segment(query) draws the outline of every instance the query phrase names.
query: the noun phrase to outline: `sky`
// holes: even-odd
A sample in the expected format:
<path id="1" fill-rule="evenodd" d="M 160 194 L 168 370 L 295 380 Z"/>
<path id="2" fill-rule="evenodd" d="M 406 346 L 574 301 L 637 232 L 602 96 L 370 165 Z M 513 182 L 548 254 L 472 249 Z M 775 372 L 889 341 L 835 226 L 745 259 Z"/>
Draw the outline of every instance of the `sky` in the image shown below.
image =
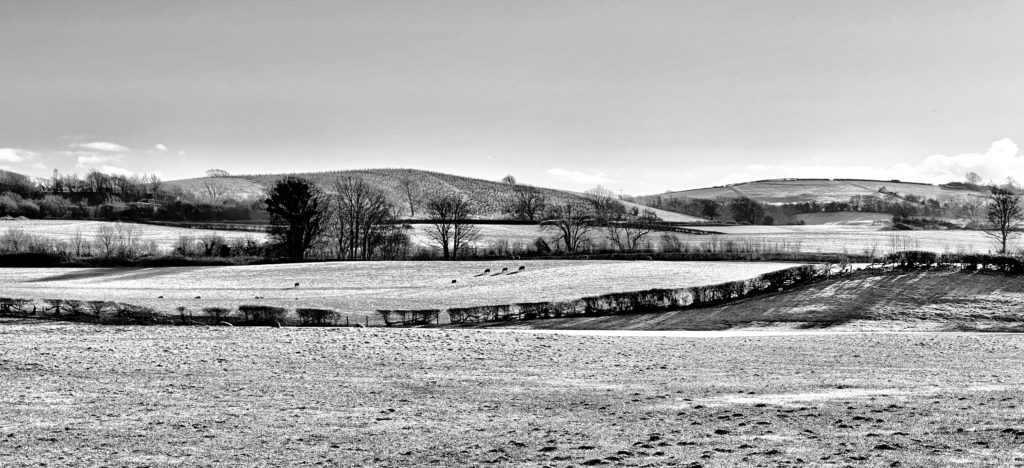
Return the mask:
<path id="1" fill-rule="evenodd" d="M 602 1 L 550 0 L 276 1 L 88 1 L 3 0 L 0 4 L 0 168 L 41 176 L 62 172 L 156 173 L 166 180 L 195 177 L 214 167 L 236 174 L 394 167 L 419 168 L 493 180 L 512 174 L 521 182 L 576 191 L 600 184 L 619 193 L 641 195 L 767 178 L 800 177 L 896 179 L 936 183 L 960 180 L 968 170 L 992 180 L 1024 179 L 1024 158 L 1017 144 L 1024 138 L 1024 1 Z"/>

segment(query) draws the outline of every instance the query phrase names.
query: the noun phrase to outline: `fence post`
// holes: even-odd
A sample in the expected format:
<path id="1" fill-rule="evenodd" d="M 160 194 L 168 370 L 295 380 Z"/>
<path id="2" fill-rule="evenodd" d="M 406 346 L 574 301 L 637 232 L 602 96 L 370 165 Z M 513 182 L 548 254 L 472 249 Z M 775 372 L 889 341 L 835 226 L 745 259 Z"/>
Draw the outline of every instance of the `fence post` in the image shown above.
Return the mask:
<path id="1" fill-rule="evenodd" d="M 365 316 L 365 323 L 366 327 L 369 327 L 369 316 Z"/>
<path id="2" fill-rule="evenodd" d="M 346 327 L 350 326 L 349 325 L 349 318 L 348 316 L 344 317 L 346 318 Z"/>

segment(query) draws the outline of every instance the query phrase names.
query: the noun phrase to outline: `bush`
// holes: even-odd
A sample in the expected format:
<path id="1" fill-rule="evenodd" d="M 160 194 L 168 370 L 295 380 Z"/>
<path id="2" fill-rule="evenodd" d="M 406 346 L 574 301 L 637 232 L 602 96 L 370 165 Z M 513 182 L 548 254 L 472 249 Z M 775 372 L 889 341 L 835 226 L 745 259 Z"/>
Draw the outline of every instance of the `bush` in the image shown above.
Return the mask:
<path id="1" fill-rule="evenodd" d="M 938 263 L 939 257 L 936 253 L 928 251 L 907 250 L 907 251 L 895 252 L 888 255 L 884 259 L 884 264 L 893 264 L 901 268 L 914 268 L 929 267 L 934 264 Z"/>
<path id="2" fill-rule="evenodd" d="M 240 305 L 237 310 L 243 315 L 244 320 L 247 324 L 258 325 L 273 325 L 283 323 L 288 311 L 284 308 L 264 305 Z"/>
<path id="3" fill-rule="evenodd" d="M 123 303 L 114 303 L 115 314 L 114 319 L 119 323 L 123 324 L 146 325 L 165 324 L 171 322 L 168 318 L 147 307 Z"/>
<path id="4" fill-rule="evenodd" d="M 376 310 L 380 314 L 386 326 L 399 325 L 403 326 L 414 325 L 427 325 L 433 322 L 436 322 L 440 313 L 440 309 L 424 309 L 420 310 Z"/>
<path id="5" fill-rule="evenodd" d="M 203 312 L 208 316 L 210 324 L 216 324 L 226 320 L 231 315 L 232 311 L 231 309 L 223 307 L 204 307 Z"/>
<path id="6" fill-rule="evenodd" d="M 29 308 L 33 303 L 33 301 L 28 299 L 4 298 L 0 298 L 0 315 L 5 316 L 23 317 L 31 315 Z"/>
<path id="7" fill-rule="evenodd" d="M 333 310 L 329 309 L 307 308 L 299 308 L 295 310 L 300 320 L 300 324 L 304 326 L 323 326 L 332 324 L 337 320 L 338 314 Z"/>

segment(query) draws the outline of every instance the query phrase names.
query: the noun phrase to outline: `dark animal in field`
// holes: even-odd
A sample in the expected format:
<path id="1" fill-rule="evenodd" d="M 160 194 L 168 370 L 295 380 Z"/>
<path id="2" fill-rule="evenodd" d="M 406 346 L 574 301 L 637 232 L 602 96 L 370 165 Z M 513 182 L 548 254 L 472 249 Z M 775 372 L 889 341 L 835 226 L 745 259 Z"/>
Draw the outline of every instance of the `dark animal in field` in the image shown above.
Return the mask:
<path id="1" fill-rule="evenodd" d="M 457 282 L 457 280 L 453 279 L 451 282 L 451 284 L 456 284 Z"/>
<path id="2" fill-rule="evenodd" d="M 502 270 L 502 272 L 506 272 L 508 271 L 508 267 L 504 267 Z"/>
<path id="3" fill-rule="evenodd" d="M 489 269 L 485 269 L 483 273 L 489 273 L 492 271 Z"/>
<path id="4" fill-rule="evenodd" d="M 526 270 L 526 267 L 524 266 L 520 266 L 518 270 L 519 271 L 521 272 Z"/>
<path id="5" fill-rule="evenodd" d="M 161 295 L 162 296 L 158 296 L 158 298 L 162 299 L 165 297 Z"/>
<path id="6" fill-rule="evenodd" d="M 295 284 L 294 282 L 294 287 L 296 288 L 300 286 L 300 283 L 296 282 Z"/>
<path id="7" fill-rule="evenodd" d="M 195 299 L 201 299 L 201 296 L 195 296 Z"/>

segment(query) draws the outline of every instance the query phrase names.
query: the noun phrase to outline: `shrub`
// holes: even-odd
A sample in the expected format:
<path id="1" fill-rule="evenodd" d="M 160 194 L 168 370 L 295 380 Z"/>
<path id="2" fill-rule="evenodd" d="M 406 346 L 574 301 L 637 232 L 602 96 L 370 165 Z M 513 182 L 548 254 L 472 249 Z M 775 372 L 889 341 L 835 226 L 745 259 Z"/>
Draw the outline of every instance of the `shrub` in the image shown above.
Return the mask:
<path id="1" fill-rule="evenodd" d="M 169 322 L 168 318 L 161 315 L 152 309 L 147 307 L 123 303 L 114 303 L 115 315 L 114 317 L 117 322 L 124 324 L 149 325 L 165 323 Z"/>
<path id="2" fill-rule="evenodd" d="M 222 307 L 206 307 L 202 310 L 209 318 L 209 322 L 212 324 L 216 324 L 226 320 L 231 314 L 232 310 L 228 308 Z"/>
<path id="3" fill-rule="evenodd" d="M 299 308 L 295 310 L 300 320 L 300 324 L 306 326 L 321 326 L 333 324 L 337 320 L 338 314 L 333 310 L 329 309 L 307 308 Z"/>
<path id="4" fill-rule="evenodd" d="M 936 253 L 928 251 L 909 250 L 891 253 L 884 258 L 884 264 L 893 264 L 901 268 L 913 268 L 928 267 L 934 264 L 938 263 L 939 257 Z"/>
<path id="5" fill-rule="evenodd" d="M 243 316 L 245 322 L 255 325 L 272 325 L 282 323 L 288 312 L 286 308 L 262 305 L 240 305 L 238 310 Z"/>
<path id="6" fill-rule="evenodd" d="M 33 301 L 28 299 L 4 298 L 0 298 L 0 315 L 19 317 L 30 315 L 28 308 L 32 305 Z"/>
<path id="7" fill-rule="evenodd" d="M 426 325 L 436 321 L 440 313 L 440 309 L 424 309 L 420 310 L 376 310 L 380 314 L 386 326 L 399 325 L 405 326 L 412 325 Z"/>

